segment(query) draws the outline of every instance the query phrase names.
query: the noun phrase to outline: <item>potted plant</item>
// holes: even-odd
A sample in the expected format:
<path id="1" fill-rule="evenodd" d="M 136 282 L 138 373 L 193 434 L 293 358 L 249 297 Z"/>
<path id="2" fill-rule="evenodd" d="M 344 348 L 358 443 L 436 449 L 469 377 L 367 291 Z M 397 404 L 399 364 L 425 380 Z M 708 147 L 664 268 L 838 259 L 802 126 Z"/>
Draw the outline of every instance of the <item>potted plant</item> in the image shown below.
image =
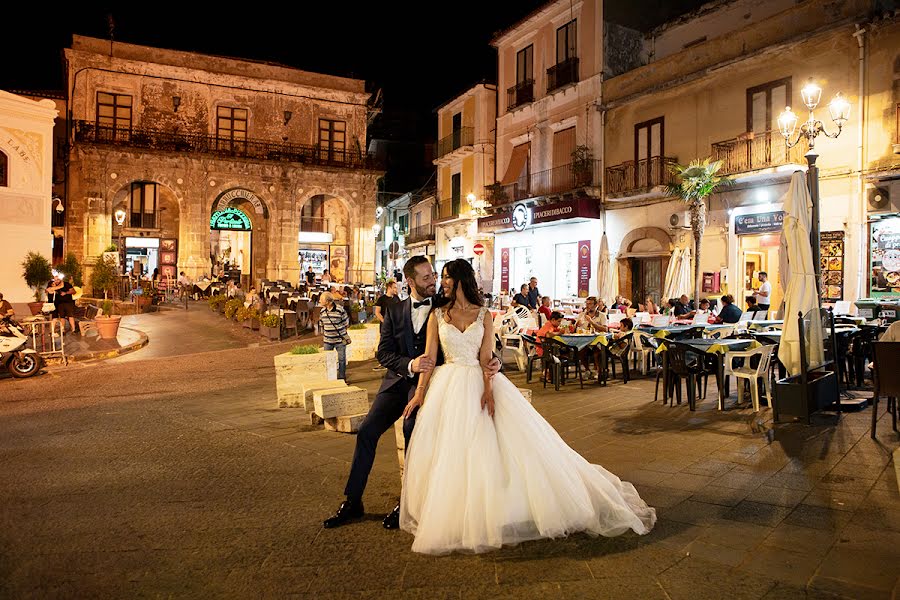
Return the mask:
<path id="1" fill-rule="evenodd" d="M 487 201 L 494 205 L 497 205 L 507 203 L 509 199 L 507 192 L 503 185 L 499 182 L 495 182 L 495 183 L 485 186 Z"/>
<path id="2" fill-rule="evenodd" d="M 224 295 L 220 294 L 213 294 L 208 299 L 208 304 L 211 309 L 215 312 L 223 312 L 225 303 L 227 299 Z"/>
<path id="3" fill-rule="evenodd" d="M 76 296 L 80 296 L 83 283 L 83 271 L 82 267 L 74 253 L 69 252 L 66 256 L 63 262 L 56 269 L 66 276 L 70 284 L 75 288 Z"/>
<path id="4" fill-rule="evenodd" d="M 300 345 L 293 347 L 290 351 L 275 356 L 274 361 L 278 402 L 279 407 L 304 407 L 309 411 L 313 411 L 311 391 L 345 387 L 344 382 L 337 379 L 337 351 L 326 351 L 319 345 Z"/>
<path id="5" fill-rule="evenodd" d="M 224 314 L 227 320 L 231 320 L 235 318 L 239 309 L 243 307 L 243 302 L 236 298 L 231 299 L 226 301 L 224 310 Z"/>
<path id="6" fill-rule="evenodd" d="M 592 151 L 590 147 L 586 145 L 577 145 L 571 154 L 571 169 L 573 174 L 575 186 L 582 187 L 591 185 L 593 181 L 593 167 L 594 163 Z"/>
<path id="7" fill-rule="evenodd" d="M 355 324 L 359 323 L 359 318 L 360 308 L 358 302 L 351 302 L 349 306 L 349 320 L 351 324 Z"/>
<path id="8" fill-rule="evenodd" d="M 99 293 L 103 292 L 103 298 L 108 299 L 110 293 L 114 293 L 117 289 L 119 284 L 119 277 L 115 263 L 110 257 L 105 257 L 97 261 L 92 270 L 90 277 L 91 293 L 99 297 Z"/>
<path id="9" fill-rule="evenodd" d="M 257 309 L 253 307 L 249 307 L 241 306 L 236 313 L 236 317 L 239 322 L 241 322 L 244 327 L 254 330 L 258 330 L 260 325 L 259 322 L 259 313 Z"/>
<path id="10" fill-rule="evenodd" d="M 260 319 L 260 334 L 271 340 L 280 340 L 280 328 L 281 318 L 276 314 L 267 314 Z"/>
<path id="11" fill-rule="evenodd" d="M 116 339 L 121 319 L 121 315 L 113 315 L 114 310 L 114 306 L 112 301 L 105 299 L 101 304 L 102 315 L 98 315 L 95 318 L 98 334 L 101 339 Z"/>
<path id="12" fill-rule="evenodd" d="M 23 277 L 27 285 L 33 289 L 35 302 L 27 303 L 31 311 L 32 315 L 40 315 L 43 302 L 44 291 L 47 284 L 53 277 L 50 263 L 44 256 L 39 253 L 33 252 L 28 252 L 25 257 L 22 263 L 23 271 Z"/>

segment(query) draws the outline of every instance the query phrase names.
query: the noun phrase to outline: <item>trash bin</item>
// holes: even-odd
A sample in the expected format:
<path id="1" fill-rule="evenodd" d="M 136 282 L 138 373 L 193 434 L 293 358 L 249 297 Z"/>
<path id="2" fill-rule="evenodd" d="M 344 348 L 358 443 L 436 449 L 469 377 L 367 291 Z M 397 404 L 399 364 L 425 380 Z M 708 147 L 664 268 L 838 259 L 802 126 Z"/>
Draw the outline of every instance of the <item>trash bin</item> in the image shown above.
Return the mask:
<path id="1" fill-rule="evenodd" d="M 858 310 L 858 316 L 864 317 L 868 320 L 872 320 L 879 317 L 881 306 L 880 302 L 877 299 L 867 298 L 856 300 L 855 304 Z"/>

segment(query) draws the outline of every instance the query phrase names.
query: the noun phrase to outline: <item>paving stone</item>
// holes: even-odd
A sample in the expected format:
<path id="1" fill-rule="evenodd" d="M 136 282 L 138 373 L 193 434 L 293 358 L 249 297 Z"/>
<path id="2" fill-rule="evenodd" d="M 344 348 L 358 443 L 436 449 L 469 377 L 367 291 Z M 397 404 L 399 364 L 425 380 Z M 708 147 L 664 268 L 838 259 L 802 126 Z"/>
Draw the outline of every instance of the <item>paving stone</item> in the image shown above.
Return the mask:
<path id="1" fill-rule="evenodd" d="M 807 492 L 802 490 L 795 490 L 787 488 L 773 487 L 767 485 L 763 485 L 750 492 L 746 499 L 750 501 L 788 507 L 792 507 L 798 504 L 807 496 Z"/>
<path id="2" fill-rule="evenodd" d="M 728 510 L 724 517 L 732 520 L 772 527 L 776 526 L 780 522 L 791 513 L 791 508 L 749 501 L 745 500 L 736 506 Z"/>
<path id="3" fill-rule="evenodd" d="M 748 550 L 737 549 L 715 544 L 698 539 L 691 543 L 686 549 L 686 554 L 692 558 L 705 560 L 712 562 L 731 568 L 736 567 L 744 561 L 749 552 Z"/>
<path id="4" fill-rule="evenodd" d="M 562 597 L 568 599 L 578 599 L 629 600 L 668 600 L 668 597 L 655 578 L 643 577 L 612 577 L 593 581 L 559 582 Z"/>
<path id="5" fill-rule="evenodd" d="M 704 503 L 688 499 L 673 507 L 660 511 L 668 519 L 687 523 L 691 523 L 701 525 L 708 525 L 723 518 L 728 512 L 728 508 L 720 505 Z"/>
<path id="6" fill-rule="evenodd" d="M 762 546 L 772 546 L 791 551 L 802 552 L 812 556 L 824 556 L 838 539 L 838 534 L 833 531 L 803 527 L 786 522 L 782 522 L 774 528 L 768 536 L 762 542 Z"/>
<path id="7" fill-rule="evenodd" d="M 844 511 L 832 510 L 824 507 L 799 504 L 784 520 L 785 523 L 822 530 L 841 530 L 851 520 L 851 515 Z"/>
<path id="8" fill-rule="evenodd" d="M 735 506 L 745 499 L 752 490 L 746 488 L 742 489 L 735 489 L 713 485 L 709 485 L 691 494 L 691 499 L 696 501 L 725 506 Z"/>
<path id="9" fill-rule="evenodd" d="M 776 582 L 771 578 L 753 573 L 728 570 L 720 564 L 693 557 L 687 557 L 659 576 L 659 581 L 671 600 L 719 600 L 727 598 L 760 598 L 775 586 Z"/>
<path id="10" fill-rule="evenodd" d="M 658 485 L 665 487 L 693 492 L 708 486 L 714 479 L 714 477 L 705 475 L 698 475 L 681 473 L 670 476 L 660 481 Z"/>
<path id="11" fill-rule="evenodd" d="M 821 574 L 817 574 L 810 580 L 809 589 L 811 598 L 819 598 L 819 594 L 823 594 L 823 597 L 829 597 L 828 594 L 835 595 L 843 599 L 854 600 L 892 600 L 892 596 L 890 592 L 868 586 L 845 581 L 837 579 Z"/>
<path id="12" fill-rule="evenodd" d="M 843 492 L 821 488 L 817 488 L 807 494 L 801 503 L 806 505 L 823 507 L 835 510 L 852 511 L 856 510 L 864 501 L 866 495 L 849 492 Z"/>
<path id="13" fill-rule="evenodd" d="M 591 573 L 585 561 L 577 558 L 559 557 L 541 557 L 533 559 L 524 558 L 520 560 L 505 560 L 496 562 L 497 583 L 502 584 L 519 584 L 537 582 L 556 582 L 568 580 L 581 580 L 591 578 Z"/>
<path id="14" fill-rule="evenodd" d="M 766 526 L 729 520 L 715 521 L 704 529 L 698 540 L 724 547 L 745 550 L 757 547 L 773 530 Z"/>
<path id="15" fill-rule="evenodd" d="M 801 586 L 805 586 L 815 573 L 823 558 L 804 553 L 800 553 L 771 546 L 765 546 L 756 549 L 748 555 L 745 561 L 738 568 L 742 570 L 759 573 L 790 584 Z"/>

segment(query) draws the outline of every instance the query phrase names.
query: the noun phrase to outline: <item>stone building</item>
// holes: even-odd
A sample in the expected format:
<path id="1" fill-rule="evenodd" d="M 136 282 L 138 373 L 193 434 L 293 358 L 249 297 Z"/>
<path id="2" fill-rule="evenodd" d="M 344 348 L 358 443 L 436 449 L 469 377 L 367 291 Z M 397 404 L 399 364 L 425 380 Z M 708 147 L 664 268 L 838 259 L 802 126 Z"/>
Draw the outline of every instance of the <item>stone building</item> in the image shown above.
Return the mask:
<path id="1" fill-rule="evenodd" d="M 303 71 L 274 64 L 170 50 L 75 36 L 71 47 L 65 50 L 71 143 L 67 201 L 67 249 L 91 264 L 111 243 L 125 248 L 126 269 L 138 262 L 146 272 L 158 267 L 164 276 L 183 271 L 193 278 L 209 273 L 217 262 L 239 271 L 246 285 L 265 278 L 298 281 L 300 270 L 329 268 L 338 281 L 371 282 L 374 270 L 374 221 L 376 180 L 381 174 L 366 153 L 367 95 L 363 81 Z"/>

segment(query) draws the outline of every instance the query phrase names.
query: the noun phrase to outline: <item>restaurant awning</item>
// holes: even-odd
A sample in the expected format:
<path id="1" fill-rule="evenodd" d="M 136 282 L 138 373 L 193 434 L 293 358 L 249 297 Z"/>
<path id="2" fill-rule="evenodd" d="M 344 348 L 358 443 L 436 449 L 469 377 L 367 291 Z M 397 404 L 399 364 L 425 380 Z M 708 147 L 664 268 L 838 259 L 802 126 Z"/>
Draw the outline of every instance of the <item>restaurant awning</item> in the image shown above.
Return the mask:
<path id="1" fill-rule="evenodd" d="M 508 185 L 514 183 L 519 180 L 527 163 L 529 154 L 530 142 L 526 142 L 513 148 L 512 154 L 506 172 L 501 180 L 501 185 Z"/>

